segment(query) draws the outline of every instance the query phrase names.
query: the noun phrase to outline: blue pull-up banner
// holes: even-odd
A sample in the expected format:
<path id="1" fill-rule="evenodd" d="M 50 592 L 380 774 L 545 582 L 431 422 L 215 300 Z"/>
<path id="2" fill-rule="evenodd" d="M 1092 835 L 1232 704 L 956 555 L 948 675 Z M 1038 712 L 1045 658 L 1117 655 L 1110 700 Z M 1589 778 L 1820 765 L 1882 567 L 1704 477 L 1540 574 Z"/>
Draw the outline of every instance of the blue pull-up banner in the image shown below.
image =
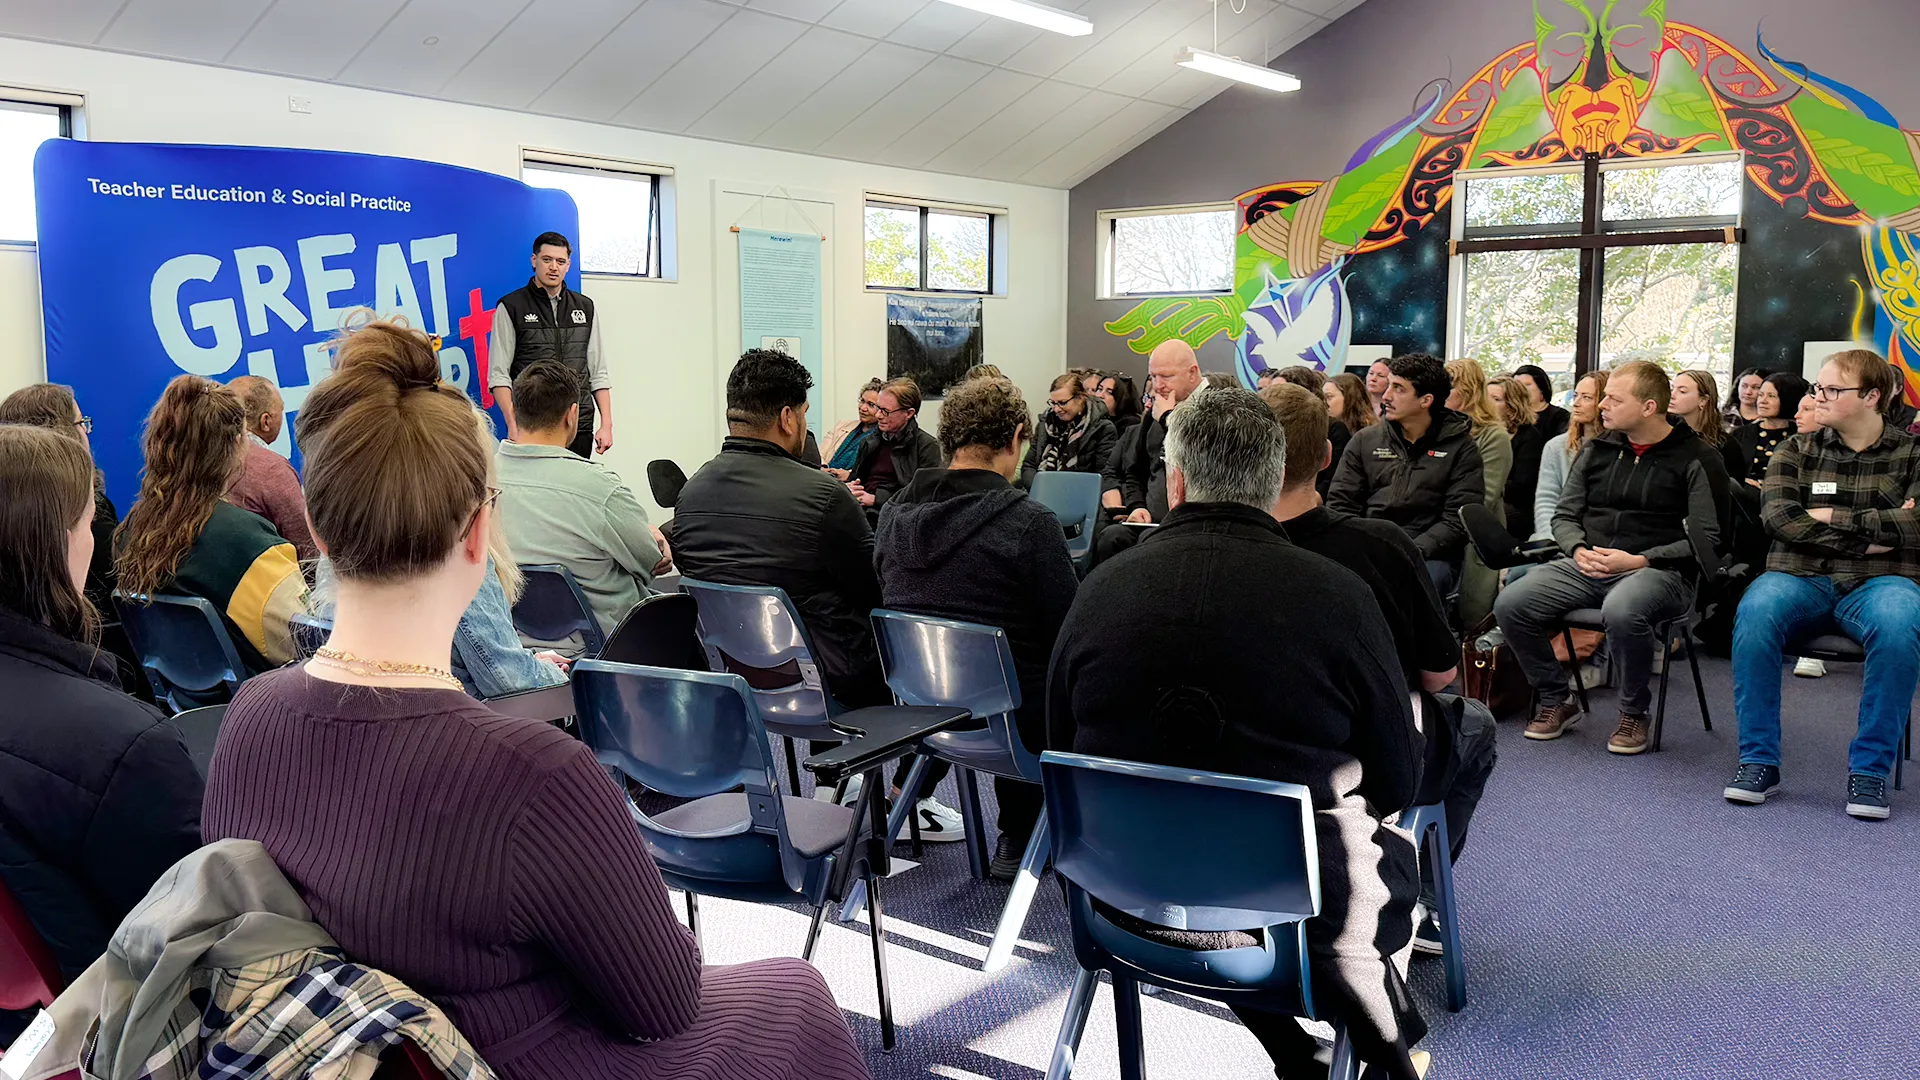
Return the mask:
<path id="1" fill-rule="evenodd" d="M 326 345 L 349 311 L 365 306 L 441 336 L 441 376 L 486 405 L 487 337 L 497 299 L 527 283 L 532 238 L 549 229 L 577 239 L 577 211 L 570 195 L 490 173 L 408 159 L 321 151 L 92 142 L 60 139 L 43 143 L 34 162 L 48 381 L 72 385 L 82 410 L 94 419 L 93 452 L 123 513 L 138 489 L 141 424 L 169 380 L 184 372 L 224 381 L 247 373 L 267 377 L 281 388 L 289 420 L 276 448 L 298 461 L 291 421 L 311 387 L 330 370 Z"/>

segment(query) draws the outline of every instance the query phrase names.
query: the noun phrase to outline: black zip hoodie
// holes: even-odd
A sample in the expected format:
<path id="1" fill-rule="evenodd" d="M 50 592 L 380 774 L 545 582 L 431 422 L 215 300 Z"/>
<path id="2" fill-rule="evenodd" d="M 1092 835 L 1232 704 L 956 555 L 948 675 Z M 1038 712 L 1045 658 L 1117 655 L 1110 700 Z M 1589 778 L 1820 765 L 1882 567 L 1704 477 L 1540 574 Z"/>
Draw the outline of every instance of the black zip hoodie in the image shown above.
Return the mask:
<path id="1" fill-rule="evenodd" d="M 1572 465 L 1550 528 L 1555 540 L 1569 555 L 1579 546 L 1614 548 L 1646 557 L 1651 563 L 1690 564 L 1693 556 L 1686 529 L 1690 520 L 1704 522 L 1703 535 L 1718 551 L 1723 545 L 1730 508 L 1729 481 L 1720 453 L 1706 443 L 1682 420 L 1669 417 L 1671 428 L 1666 437 L 1637 455 L 1624 432 L 1606 431 L 1589 441 Z"/>

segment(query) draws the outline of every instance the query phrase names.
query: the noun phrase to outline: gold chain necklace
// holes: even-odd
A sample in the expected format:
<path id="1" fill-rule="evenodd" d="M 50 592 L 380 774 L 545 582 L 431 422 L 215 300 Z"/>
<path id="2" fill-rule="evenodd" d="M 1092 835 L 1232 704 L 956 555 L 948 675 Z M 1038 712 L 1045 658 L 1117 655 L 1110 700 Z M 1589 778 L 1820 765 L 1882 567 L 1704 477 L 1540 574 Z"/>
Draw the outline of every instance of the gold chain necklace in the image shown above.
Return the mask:
<path id="1" fill-rule="evenodd" d="M 314 653 L 314 658 L 327 664 L 367 678 L 423 677 L 433 679 L 447 684 L 452 689 L 465 691 L 463 685 L 449 670 L 422 664 L 365 659 L 331 646 L 323 646 Z"/>

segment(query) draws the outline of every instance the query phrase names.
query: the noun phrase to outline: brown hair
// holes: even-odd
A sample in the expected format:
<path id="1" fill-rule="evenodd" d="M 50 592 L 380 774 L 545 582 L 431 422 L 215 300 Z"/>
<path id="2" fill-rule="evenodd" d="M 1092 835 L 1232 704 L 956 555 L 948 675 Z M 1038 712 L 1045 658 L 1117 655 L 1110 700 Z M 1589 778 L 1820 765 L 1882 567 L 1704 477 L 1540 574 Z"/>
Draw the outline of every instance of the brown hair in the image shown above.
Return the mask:
<path id="1" fill-rule="evenodd" d="M 1488 387 L 1499 385 L 1503 390 L 1503 402 L 1494 406 L 1509 434 L 1513 434 L 1522 426 L 1535 424 L 1536 419 L 1528 389 L 1519 379 L 1511 375 L 1502 375 L 1489 380 Z M 1489 405 L 1493 404 L 1489 393 Z"/>
<path id="2" fill-rule="evenodd" d="M 997 366 L 992 364 L 977 364 L 968 368 L 961 381 L 968 382 L 982 378 L 1000 378 L 1004 375 Z"/>
<path id="3" fill-rule="evenodd" d="M 1724 443 L 1728 435 L 1724 417 L 1720 411 L 1717 382 L 1711 372 L 1704 369 L 1691 369 L 1680 372 L 1675 378 L 1685 378 L 1693 383 L 1702 401 L 1693 413 L 1682 418 L 1711 446 L 1718 447 Z"/>
<path id="4" fill-rule="evenodd" d="M 142 443 L 145 464 L 138 498 L 116 532 L 116 566 L 121 586 L 130 593 L 151 594 L 167 587 L 226 492 L 241 459 L 245 409 L 232 390 L 197 375 L 179 375 L 171 381 L 148 416 Z"/>
<path id="5" fill-rule="evenodd" d="M 1342 373 L 1332 377 L 1328 382 L 1338 387 L 1343 397 L 1343 409 L 1341 415 L 1333 418 L 1343 422 L 1352 434 L 1364 428 L 1380 421 L 1373 407 L 1373 400 L 1360 377 L 1349 373 Z"/>
<path id="6" fill-rule="evenodd" d="M 1323 372 L 1304 365 L 1292 365 L 1276 371 L 1275 378 L 1304 388 L 1315 394 L 1323 394 L 1327 378 Z"/>
<path id="7" fill-rule="evenodd" d="M 0 489 L 7 493 L 0 501 L 0 606 L 71 639 L 93 644 L 98 634 L 98 618 L 90 602 L 72 580 L 68 557 L 68 536 L 76 521 L 92 517 L 94 472 L 92 461 L 78 442 L 37 426 L 0 423 Z"/>
<path id="8" fill-rule="evenodd" d="M 348 327 L 334 342 L 335 372 L 312 390 L 298 416 L 298 435 L 306 458 L 305 491 L 311 524 L 335 571 L 344 579 L 400 582 L 441 564 L 474 519 L 487 496 L 489 457 L 477 435 L 473 406 L 462 391 L 440 380 L 440 367 L 431 338 L 399 321 L 350 316 Z"/>
<path id="9" fill-rule="evenodd" d="M 1071 389 L 1072 393 L 1070 400 L 1082 398 L 1086 396 L 1082 377 L 1076 375 L 1072 372 L 1066 372 L 1056 377 L 1050 384 L 1049 392 L 1056 391 L 1063 388 Z"/>
<path id="10" fill-rule="evenodd" d="M 976 446 L 997 450 L 1007 447 L 1021 429 L 1031 435 L 1032 423 L 1021 393 L 1010 380 L 1003 378 L 988 378 L 969 381 L 952 389 L 945 399 L 939 417 L 939 441 L 949 460 L 961 448 Z"/>
<path id="11" fill-rule="evenodd" d="M 1485 370 L 1477 360 L 1464 358 L 1446 361 L 1444 367 L 1454 390 L 1458 391 L 1464 400 L 1461 408 L 1456 410 L 1468 418 L 1473 434 L 1477 435 L 1489 427 L 1504 427 L 1502 418 L 1494 408 L 1487 391 L 1487 381 Z"/>
<path id="12" fill-rule="evenodd" d="M 1887 360 L 1874 351 L 1865 349 L 1850 349 L 1832 354 L 1823 362 L 1836 364 L 1848 377 L 1858 380 L 1863 389 L 1862 396 L 1869 390 L 1880 390 L 1878 412 L 1888 414 L 1894 403 L 1903 399 L 1904 378 Z"/>
<path id="13" fill-rule="evenodd" d="M 1581 381 L 1593 380 L 1594 386 L 1592 394 L 1595 405 L 1595 419 L 1589 423 L 1569 419 L 1567 455 L 1570 461 L 1577 456 L 1584 442 L 1599 432 L 1604 427 L 1599 412 L 1599 402 L 1605 395 L 1609 379 L 1609 371 L 1603 369 L 1590 372 L 1576 379 L 1575 391 Z"/>
<path id="14" fill-rule="evenodd" d="M 1283 378 L 1258 391 L 1259 397 L 1269 405 L 1285 434 L 1285 476 L 1283 491 L 1315 482 L 1327 454 L 1330 419 L 1327 403 L 1321 395 Z"/>
<path id="15" fill-rule="evenodd" d="M 1665 371 L 1651 361 L 1633 360 L 1615 365 L 1611 370 L 1611 380 L 1629 379 L 1628 390 L 1636 400 L 1653 402 L 1661 413 L 1666 412 L 1671 402 L 1671 382 Z M 1783 418 L 1791 421 L 1791 415 Z"/>
<path id="16" fill-rule="evenodd" d="M 917 410 L 923 401 L 921 391 L 914 379 L 903 377 L 890 380 L 882 386 L 882 392 L 890 393 L 894 395 L 902 409 Z"/>
<path id="17" fill-rule="evenodd" d="M 40 383 L 27 386 L 8 395 L 0 405 L 0 424 L 26 424 L 51 430 L 77 442 L 82 441 L 74 419 L 79 410 L 71 388 L 60 384 Z"/>

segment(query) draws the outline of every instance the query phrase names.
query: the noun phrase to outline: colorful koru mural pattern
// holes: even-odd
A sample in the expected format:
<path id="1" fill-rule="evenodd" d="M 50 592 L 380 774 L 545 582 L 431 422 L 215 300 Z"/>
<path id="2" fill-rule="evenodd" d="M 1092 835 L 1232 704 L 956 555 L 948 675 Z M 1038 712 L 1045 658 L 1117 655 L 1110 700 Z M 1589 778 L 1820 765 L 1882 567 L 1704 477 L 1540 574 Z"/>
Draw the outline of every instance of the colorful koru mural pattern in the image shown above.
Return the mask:
<path id="1" fill-rule="evenodd" d="M 1535 37 L 1494 59 L 1457 89 L 1431 83 L 1415 112 L 1365 142 L 1331 179 L 1274 184 L 1240 195 L 1234 290 L 1231 294 L 1148 299 L 1105 327 L 1139 354 L 1176 337 L 1198 346 L 1222 334 L 1236 342 L 1240 375 L 1250 383 L 1261 369 L 1301 363 L 1334 371 L 1343 367 L 1353 321 L 1343 271 L 1353 257 L 1398 244 L 1421 230 L 1452 201 L 1454 173 L 1466 168 L 1554 163 L 1588 156 L 1654 158 L 1697 152 L 1744 151 L 1749 182 L 1791 215 L 1860 230 L 1864 266 L 1875 287 L 1874 339 L 1906 375 L 1909 398 L 1920 399 L 1920 131 L 1903 130 L 1888 109 L 1861 91 L 1785 58 L 1756 37 L 1757 62 L 1706 30 L 1665 20 L 1666 0 L 1534 0 Z"/>

